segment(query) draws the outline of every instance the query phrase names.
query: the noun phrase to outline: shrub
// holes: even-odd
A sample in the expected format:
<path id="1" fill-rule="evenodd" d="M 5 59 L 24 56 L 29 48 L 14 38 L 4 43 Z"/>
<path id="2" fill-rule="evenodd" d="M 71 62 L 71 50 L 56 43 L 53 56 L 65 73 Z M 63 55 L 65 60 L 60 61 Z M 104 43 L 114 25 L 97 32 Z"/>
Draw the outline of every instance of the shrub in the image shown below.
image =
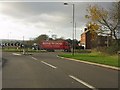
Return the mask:
<path id="1" fill-rule="evenodd" d="M 111 54 L 117 54 L 118 51 L 120 51 L 120 49 L 119 45 L 120 41 L 115 42 L 117 41 L 113 41 L 109 47 L 97 47 L 97 51 L 99 51 L 105 53 L 113 55 Z"/>

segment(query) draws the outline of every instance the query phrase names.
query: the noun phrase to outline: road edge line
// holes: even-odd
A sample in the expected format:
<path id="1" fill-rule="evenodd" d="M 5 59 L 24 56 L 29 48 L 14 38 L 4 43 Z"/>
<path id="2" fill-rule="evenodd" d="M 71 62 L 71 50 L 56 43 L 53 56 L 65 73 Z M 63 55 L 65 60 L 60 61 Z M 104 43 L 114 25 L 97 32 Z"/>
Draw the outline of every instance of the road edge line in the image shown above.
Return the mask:
<path id="1" fill-rule="evenodd" d="M 111 66 L 102 64 L 91 62 L 87 61 L 83 61 L 75 59 L 62 57 L 57 55 L 57 57 L 62 58 L 60 59 L 65 59 L 75 61 L 87 64 L 95 65 L 98 66 L 111 69 L 116 70 L 120 70 L 119 66 L 118 68 L 116 67 Z"/>

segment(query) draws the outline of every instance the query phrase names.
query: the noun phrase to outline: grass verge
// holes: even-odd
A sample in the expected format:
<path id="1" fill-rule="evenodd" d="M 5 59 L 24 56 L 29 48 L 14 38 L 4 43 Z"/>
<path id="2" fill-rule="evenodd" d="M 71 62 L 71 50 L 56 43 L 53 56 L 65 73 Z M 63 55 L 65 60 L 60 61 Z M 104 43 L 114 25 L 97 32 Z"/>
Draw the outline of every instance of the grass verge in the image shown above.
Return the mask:
<path id="1" fill-rule="evenodd" d="M 98 53 L 94 53 L 80 54 L 76 53 L 74 56 L 71 54 L 62 54 L 58 55 L 60 56 L 68 58 L 71 58 L 79 60 L 92 62 L 102 64 L 111 66 L 120 67 L 120 62 L 119 64 L 120 60 L 117 58 L 120 56 L 116 55 L 112 55 L 112 56 L 100 53 L 96 52 Z"/>

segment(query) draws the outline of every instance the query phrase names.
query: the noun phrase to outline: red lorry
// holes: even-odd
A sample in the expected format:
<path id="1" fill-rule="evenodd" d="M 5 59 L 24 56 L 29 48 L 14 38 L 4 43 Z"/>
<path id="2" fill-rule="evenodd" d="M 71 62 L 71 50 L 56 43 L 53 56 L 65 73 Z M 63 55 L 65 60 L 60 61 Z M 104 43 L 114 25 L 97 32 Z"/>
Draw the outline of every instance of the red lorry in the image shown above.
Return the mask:
<path id="1" fill-rule="evenodd" d="M 69 52 L 71 51 L 70 45 L 67 41 L 61 40 L 51 40 L 47 41 L 41 41 L 39 45 L 40 45 L 40 49 L 43 49 L 49 51 L 59 50 L 63 50 Z"/>

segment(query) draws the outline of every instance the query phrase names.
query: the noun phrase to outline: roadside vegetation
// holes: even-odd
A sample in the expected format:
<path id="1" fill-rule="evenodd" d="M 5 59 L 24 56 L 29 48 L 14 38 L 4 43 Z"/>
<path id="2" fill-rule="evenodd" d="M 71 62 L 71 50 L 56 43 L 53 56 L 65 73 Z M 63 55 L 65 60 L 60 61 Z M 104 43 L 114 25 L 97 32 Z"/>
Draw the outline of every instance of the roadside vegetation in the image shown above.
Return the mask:
<path id="1" fill-rule="evenodd" d="M 58 56 L 69 58 L 71 58 L 84 61 L 92 62 L 96 63 L 103 64 L 111 66 L 120 67 L 118 56 L 119 57 L 118 55 L 109 55 L 104 53 L 98 52 L 93 52 L 89 53 L 83 53 L 85 54 L 81 53 L 75 53 L 74 56 L 71 54 L 62 54 Z"/>
<path id="2" fill-rule="evenodd" d="M 86 25 L 88 31 L 90 31 L 91 35 L 92 47 L 93 48 L 91 49 L 96 48 L 98 52 L 99 51 L 105 53 L 113 55 L 114 54 L 118 53 L 119 50 L 120 52 L 120 46 L 119 48 L 120 42 L 119 32 L 120 30 L 120 12 L 117 11 L 120 11 L 120 2 L 114 2 L 112 7 L 108 9 L 108 10 L 100 6 L 96 5 L 90 5 L 87 9 L 87 15 L 85 15 L 85 17 L 88 21 L 88 23 Z M 107 37 L 105 44 L 107 44 L 105 48 L 102 44 L 102 41 L 105 40 L 101 37 Z M 100 42 L 97 41 L 100 40 Z M 97 38 L 100 37 L 99 39 Z"/>

